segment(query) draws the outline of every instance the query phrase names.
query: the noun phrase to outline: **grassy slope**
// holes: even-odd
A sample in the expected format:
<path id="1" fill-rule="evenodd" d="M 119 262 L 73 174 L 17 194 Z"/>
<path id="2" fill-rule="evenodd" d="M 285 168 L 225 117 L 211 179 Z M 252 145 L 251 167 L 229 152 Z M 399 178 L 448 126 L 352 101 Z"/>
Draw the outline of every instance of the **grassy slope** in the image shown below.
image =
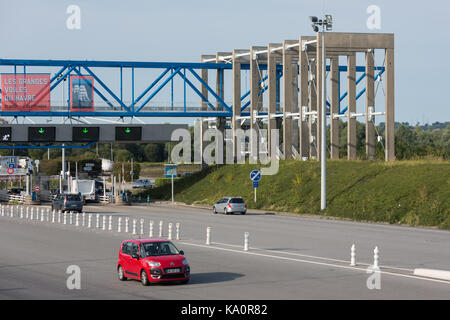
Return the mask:
<path id="1" fill-rule="evenodd" d="M 258 203 L 253 203 L 253 190 L 249 175 L 251 170 L 259 168 L 255 165 L 234 165 L 211 168 L 195 176 L 182 179 L 175 184 L 176 201 L 211 204 L 223 196 L 241 196 L 245 198 L 250 208 L 308 214 L 319 214 L 362 221 L 384 222 L 426 226 L 435 226 L 445 229 L 450 229 L 450 162 L 437 162 L 416 161 L 385 163 L 383 162 L 341 161 L 327 161 L 328 207 L 325 212 L 320 213 L 320 163 L 316 161 L 301 162 L 297 161 L 281 161 L 278 174 L 271 176 L 263 176 L 258 192 Z M 152 198 L 170 198 L 170 184 L 152 191 Z"/>

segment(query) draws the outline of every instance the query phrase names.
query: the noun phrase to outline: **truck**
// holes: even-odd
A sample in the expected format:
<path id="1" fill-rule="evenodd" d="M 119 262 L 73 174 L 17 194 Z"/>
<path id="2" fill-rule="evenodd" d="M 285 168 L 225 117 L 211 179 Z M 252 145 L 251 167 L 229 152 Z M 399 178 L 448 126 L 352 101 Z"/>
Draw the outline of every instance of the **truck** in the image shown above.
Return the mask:
<path id="1" fill-rule="evenodd" d="M 80 193 L 83 198 L 84 201 L 89 201 L 98 202 L 99 200 L 99 195 L 103 195 L 103 183 L 99 181 L 93 180 L 80 180 L 74 179 L 72 182 L 72 191 L 76 193 Z"/>

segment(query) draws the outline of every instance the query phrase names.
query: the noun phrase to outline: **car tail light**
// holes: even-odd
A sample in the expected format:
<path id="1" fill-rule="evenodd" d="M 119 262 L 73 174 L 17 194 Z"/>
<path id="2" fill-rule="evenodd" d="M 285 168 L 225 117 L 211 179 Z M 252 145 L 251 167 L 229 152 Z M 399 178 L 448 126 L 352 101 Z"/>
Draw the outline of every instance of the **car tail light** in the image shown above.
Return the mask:
<path id="1" fill-rule="evenodd" d="M 228 202 L 228 207 L 231 208 L 231 204 L 229 203 Z"/>
<path id="2" fill-rule="evenodd" d="M 247 204 L 245 202 L 245 208 L 247 208 Z"/>

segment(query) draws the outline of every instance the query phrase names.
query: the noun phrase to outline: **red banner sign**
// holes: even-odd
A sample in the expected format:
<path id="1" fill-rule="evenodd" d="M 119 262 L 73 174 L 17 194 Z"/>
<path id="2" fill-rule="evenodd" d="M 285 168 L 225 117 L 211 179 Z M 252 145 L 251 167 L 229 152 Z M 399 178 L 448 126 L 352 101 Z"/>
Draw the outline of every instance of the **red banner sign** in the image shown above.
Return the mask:
<path id="1" fill-rule="evenodd" d="M 50 111 L 50 74 L 2 74 L 1 79 L 1 87 L 2 111 Z"/>

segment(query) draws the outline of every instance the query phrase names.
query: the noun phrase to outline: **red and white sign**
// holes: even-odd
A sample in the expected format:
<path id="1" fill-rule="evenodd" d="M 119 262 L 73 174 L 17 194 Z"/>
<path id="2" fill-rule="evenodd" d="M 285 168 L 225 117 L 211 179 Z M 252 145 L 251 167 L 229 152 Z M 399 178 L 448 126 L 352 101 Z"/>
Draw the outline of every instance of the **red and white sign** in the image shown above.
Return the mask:
<path id="1" fill-rule="evenodd" d="M 7 171 L 8 174 L 13 174 L 14 172 L 14 168 L 8 168 Z"/>
<path id="2" fill-rule="evenodd" d="M 34 191 L 39 192 L 40 191 L 40 187 L 41 186 L 37 185 L 35 186 L 34 187 Z"/>
<path id="3" fill-rule="evenodd" d="M 50 111 L 50 74 L 2 74 L 1 79 L 1 96 L 2 102 L 1 111 Z"/>

